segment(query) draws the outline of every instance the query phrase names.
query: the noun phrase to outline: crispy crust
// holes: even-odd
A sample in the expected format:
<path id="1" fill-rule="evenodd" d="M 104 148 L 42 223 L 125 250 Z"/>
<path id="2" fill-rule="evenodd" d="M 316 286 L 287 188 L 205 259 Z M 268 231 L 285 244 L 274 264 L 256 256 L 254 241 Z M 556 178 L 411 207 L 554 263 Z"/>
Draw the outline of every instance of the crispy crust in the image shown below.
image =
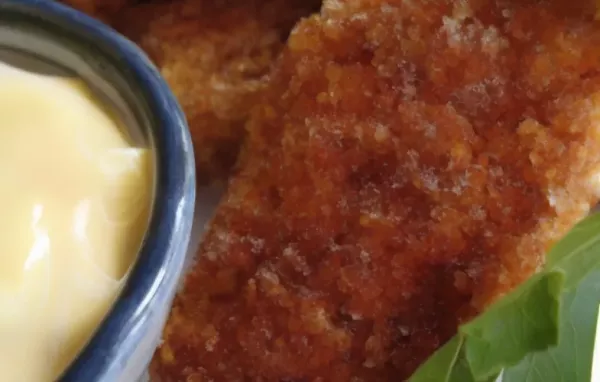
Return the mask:
<path id="1" fill-rule="evenodd" d="M 184 0 L 157 4 L 144 4 L 124 9 L 111 21 L 114 27 L 139 44 L 151 57 L 158 66 L 182 105 L 187 116 L 194 143 L 199 181 L 203 183 L 226 178 L 237 157 L 241 143 L 245 135 L 244 125 L 251 109 L 256 103 L 271 67 L 283 46 L 291 28 L 301 17 L 310 14 L 321 2 L 313 0 Z"/>
<path id="2" fill-rule="evenodd" d="M 261 107 L 256 109 L 250 125 L 250 135 L 241 163 L 200 250 L 199 258 L 176 302 L 165 332 L 165 341 L 152 362 L 154 377 L 163 381 L 403 381 L 419 364 L 454 333 L 458 325 L 536 271 L 548 247 L 578 221 L 597 200 L 600 144 L 598 132 L 600 97 L 600 30 L 593 20 L 594 8 L 583 2 L 575 10 L 571 1 L 447 1 L 423 2 L 363 0 L 326 2 L 321 14 L 298 24 L 275 70 Z"/>

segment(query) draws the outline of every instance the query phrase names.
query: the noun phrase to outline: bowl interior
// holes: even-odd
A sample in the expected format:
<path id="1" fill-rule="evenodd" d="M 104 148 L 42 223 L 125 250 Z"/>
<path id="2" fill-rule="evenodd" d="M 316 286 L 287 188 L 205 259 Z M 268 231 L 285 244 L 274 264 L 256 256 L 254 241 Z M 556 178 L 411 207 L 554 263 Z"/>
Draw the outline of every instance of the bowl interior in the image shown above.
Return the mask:
<path id="1" fill-rule="evenodd" d="M 153 146 L 153 140 L 151 128 L 152 113 L 147 103 L 138 95 L 141 89 L 136 89 L 118 62 L 112 62 L 111 57 L 98 51 L 101 47 L 92 46 L 73 39 L 52 24 L 53 29 L 48 29 L 46 25 L 28 23 L 28 18 L 10 17 L 8 12 L 0 12 L 0 60 L 27 70 L 45 74 L 80 78 L 84 80 L 101 102 L 115 113 L 136 146 L 144 147 Z"/>

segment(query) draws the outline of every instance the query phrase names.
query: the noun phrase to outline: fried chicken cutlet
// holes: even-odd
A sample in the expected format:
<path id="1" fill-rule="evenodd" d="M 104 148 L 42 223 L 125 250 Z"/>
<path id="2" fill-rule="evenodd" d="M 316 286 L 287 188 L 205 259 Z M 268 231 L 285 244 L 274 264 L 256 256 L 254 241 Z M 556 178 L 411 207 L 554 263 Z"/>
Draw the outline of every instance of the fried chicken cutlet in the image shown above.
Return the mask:
<path id="1" fill-rule="evenodd" d="M 299 19 L 318 9 L 321 0 L 182 0 L 165 2 L 161 4 L 142 4 L 122 10 L 112 21 L 112 25 L 119 31 L 137 42 L 150 56 L 157 65 L 182 105 L 188 120 L 194 143 L 199 181 L 203 183 L 215 180 L 225 179 L 235 161 L 245 134 L 244 126 L 251 108 L 255 105 L 258 95 L 262 90 L 271 67 L 284 45 L 290 30 Z"/>
<path id="2" fill-rule="evenodd" d="M 141 2 L 138 0 L 60 0 L 61 2 L 106 22 L 109 22 L 113 16 L 126 6 Z"/>
<path id="3" fill-rule="evenodd" d="M 248 127 L 249 135 L 238 168 L 200 249 L 198 259 L 176 301 L 151 368 L 158 381 L 403 381 L 430 355 L 454 334 L 458 326 L 536 271 L 548 249 L 598 202 L 600 162 L 600 24 L 594 21 L 593 2 L 551 1 L 482 1 L 326 0 L 320 14 L 303 21 L 294 29 L 260 104 L 254 111 Z"/>

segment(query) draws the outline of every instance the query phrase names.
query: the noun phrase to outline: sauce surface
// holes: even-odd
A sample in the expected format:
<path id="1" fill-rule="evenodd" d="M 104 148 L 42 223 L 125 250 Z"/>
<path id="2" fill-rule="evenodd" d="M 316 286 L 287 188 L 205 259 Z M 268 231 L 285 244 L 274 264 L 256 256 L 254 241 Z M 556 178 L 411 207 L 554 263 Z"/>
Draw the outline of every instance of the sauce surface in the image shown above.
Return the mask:
<path id="1" fill-rule="evenodd" d="M 147 228 L 153 189 L 153 160 L 150 150 L 132 147 L 114 119 L 94 101 L 89 90 L 78 80 L 38 75 L 20 70 L 0 63 L 0 197 L 0 356 L 0 380 L 8 382 L 49 381 L 58 377 L 89 339 L 115 299 L 126 275 L 137 254 Z"/>

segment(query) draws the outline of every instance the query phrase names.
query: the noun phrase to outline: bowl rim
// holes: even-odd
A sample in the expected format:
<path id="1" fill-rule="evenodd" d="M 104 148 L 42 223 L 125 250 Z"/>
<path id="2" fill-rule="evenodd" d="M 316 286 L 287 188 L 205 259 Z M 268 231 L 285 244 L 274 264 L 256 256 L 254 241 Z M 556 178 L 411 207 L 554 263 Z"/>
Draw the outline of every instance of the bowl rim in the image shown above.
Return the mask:
<path id="1" fill-rule="evenodd" d="M 190 237 L 194 212 L 195 196 L 195 180 L 194 157 L 190 134 L 183 111 L 165 81 L 141 49 L 106 25 L 76 10 L 52 0 L 1 0 L 0 11 L 16 12 L 39 20 L 63 31 L 68 30 L 80 32 L 77 38 L 93 45 L 104 47 L 103 54 L 117 58 L 127 69 L 128 84 L 135 83 L 151 106 L 154 127 L 149 129 L 152 135 L 156 152 L 156 187 L 152 214 L 146 236 L 136 260 L 116 301 L 87 344 L 62 375 L 61 381 L 84 381 L 115 380 L 115 368 L 123 367 L 126 362 L 122 353 L 132 349 L 124 349 L 123 344 L 139 341 L 140 328 L 148 318 L 150 309 L 168 309 L 171 307 L 153 307 L 152 302 L 157 293 L 164 289 L 174 289 L 182 270 Z"/>

